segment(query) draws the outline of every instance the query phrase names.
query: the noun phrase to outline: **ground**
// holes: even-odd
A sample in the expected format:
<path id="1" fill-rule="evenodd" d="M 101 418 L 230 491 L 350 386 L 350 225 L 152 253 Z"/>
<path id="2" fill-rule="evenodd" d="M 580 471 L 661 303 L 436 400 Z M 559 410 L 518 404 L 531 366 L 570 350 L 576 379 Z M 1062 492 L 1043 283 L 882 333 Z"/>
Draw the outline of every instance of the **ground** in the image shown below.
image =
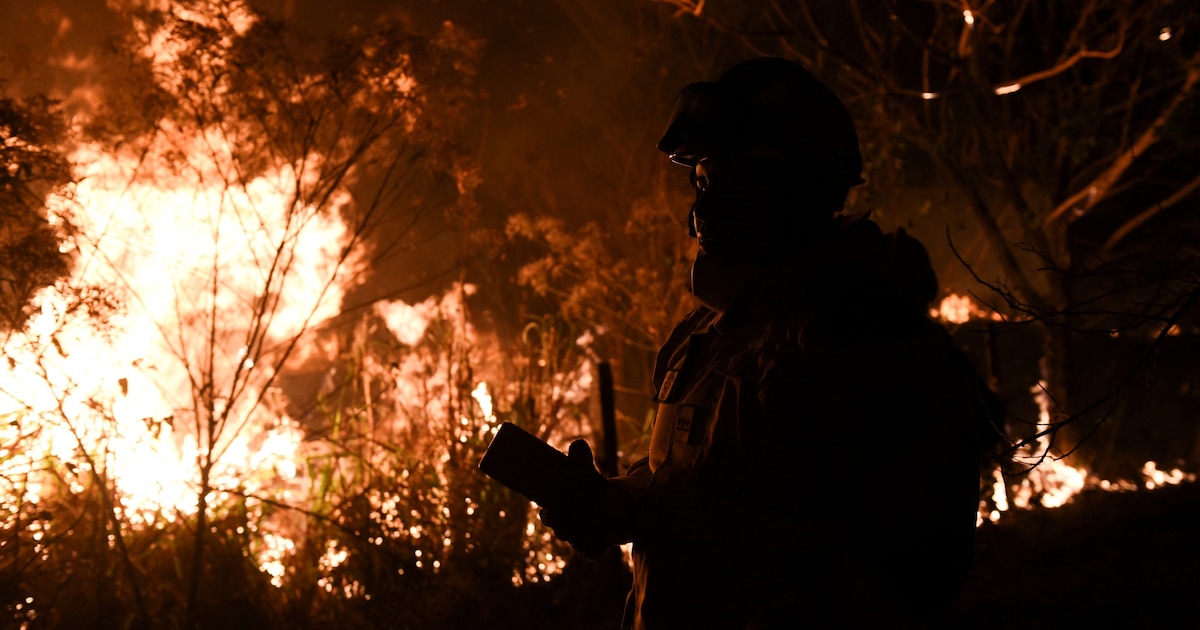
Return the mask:
<path id="1" fill-rule="evenodd" d="M 1087 628 L 1146 629 L 1200 628 L 1200 485 L 1195 483 L 1147 491 L 1125 492 L 1086 491 L 1075 496 L 1072 502 L 1060 508 L 1009 512 L 996 524 L 986 523 L 979 530 L 973 571 L 949 624 L 949 630 L 1026 630 Z M 520 627 L 569 628 L 576 630 L 616 630 L 628 580 L 612 557 L 603 562 L 579 562 L 573 569 L 575 578 L 531 589 Z"/>
<path id="2" fill-rule="evenodd" d="M 1192 484 L 1145 491 L 1119 493 L 1095 491 L 1079 494 L 1071 504 L 1058 508 L 1010 513 L 997 524 L 980 527 L 974 570 L 956 613 L 956 627 L 976 629 L 1007 628 L 1179 628 L 1200 627 L 1200 485 Z"/>

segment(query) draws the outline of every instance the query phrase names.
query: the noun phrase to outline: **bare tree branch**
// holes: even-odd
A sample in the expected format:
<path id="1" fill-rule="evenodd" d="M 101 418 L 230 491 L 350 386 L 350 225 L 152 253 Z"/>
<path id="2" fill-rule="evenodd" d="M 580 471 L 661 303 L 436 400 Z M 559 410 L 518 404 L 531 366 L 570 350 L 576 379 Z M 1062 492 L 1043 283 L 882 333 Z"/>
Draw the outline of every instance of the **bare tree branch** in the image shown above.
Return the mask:
<path id="1" fill-rule="evenodd" d="M 1066 218 L 1069 223 L 1082 216 L 1107 196 L 1109 190 L 1135 162 L 1139 158 L 1160 139 L 1159 131 L 1181 105 L 1189 98 L 1192 89 L 1200 79 L 1200 54 L 1196 54 L 1188 65 L 1189 69 L 1178 93 L 1150 124 L 1129 149 L 1116 156 L 1111 165 L 1090 183 L 1060 203 L 1046 217 L 1044 224 L 1049 226 L 1069 212 L 1073 215 Z"/>
<path id="2" fill-rule="evenodd" d="M 1107 254 L 1121 241 L 1137 228 L 1150 219 L 1188 197 L 1200 187 L 1200 175 L 1198 175 L 1189 182 L 1177 190 L 1164 200 L 1152 205 L 1126 221 L 1117 228 L 1101 248 L 1101 254 Z"/>

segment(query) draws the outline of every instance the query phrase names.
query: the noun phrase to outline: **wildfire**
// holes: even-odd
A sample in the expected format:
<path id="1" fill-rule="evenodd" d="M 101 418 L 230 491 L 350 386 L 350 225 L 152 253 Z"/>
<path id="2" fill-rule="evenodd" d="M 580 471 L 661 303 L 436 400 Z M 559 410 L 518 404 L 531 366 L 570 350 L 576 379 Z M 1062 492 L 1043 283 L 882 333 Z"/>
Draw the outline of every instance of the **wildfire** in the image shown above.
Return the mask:
<path id="1" fill-rule="evenodd" d="M 989 319 L 995 321 L 1002 321 L 1003 317 L 998 313 L 979 306 L 970 297 L 956 294 L 949 294 L 941 300 L 938 306 L 930 310 L 929 314 L 931 318 L 938 319 L 946 323 L 961 324 L 968 322 L 973 318 L 982 319 Z"/>
<path id="2" fill-rule="evenodd" d="M 994 470 L 989 496 L 981 501 L 977 517 L 977 525 L 999 521 L 1003 514 L 1013 509 L 1056 508 L 1070 503 L 1083 490 L 1130 491 L 1143 487 L 1147 490 L 1196 480 L 1196 475 L 1177 469 L 1161 471 L 1153 461 L 1146 462 L 1141 471 L 1143 479 L 1139 484 L 1128 480 L 1108 480 L 1098 478 L 1082 467 L 1074 466 L 1052 453 L 1049 434 L 1043 434 L 1019 449 L 1012 460 L 1026 470 L 1009 478 L 999 469 Z M 1003 321 L 1003 316 L 977 304 L 968 296 L 950 294 L 941 300 L 938 307 L 930 310 L 929 316 L 949 324 L 963 324 L 975 319 Z M 1051 427 L 1050 400 L 1043 381 L 1032 386 L 1030 391 L 1038 407 L 1038 419 L 1034 430 L 1040 434 Z"/>
<path id="3" fill-rule="evenodd" d="M 462 481 L 503 418 L 519 416 L 560 449 L 591 432 L 583 407 L 594 379 L 585 352 L 563 358 L 554 327 L 526 329 L 521 357 L 504 357 L 499 339 L 474 327 L 467 304 L 478 288 L 463 282 L 415 304 L 399 301 L 375 303 L 350 354 L 356 362 L 345 379 L 356 398 L 321 409 L 319 432 L 289 416 L 280 383 L 288 368 L 319 353 L 313 328 L 340 315 L 344 296 L 365 266 L 355 228 L 346 221 L 358 201 L 348 192 L 352 177 L 327 179 L 341 164 L 320 150 L 240 158 L 242 145 L 263 140 L 231 116 L 200 123 L 163 118 L 148 137 L 116 147 L 81 140 L 72 154 L 78 183 L 48 198 L 50 220 L 62 227 L 77 264 L 67 280 L 39 292 L 27 327 L 4 337 L 0 395 L 0 526 L 31 539 L 37 560 L 57 554 L 49 541 L 70 531 L 67 522 L 38 515 L 52 501 L 103 499 L 105 544 L 114 548 L 133 535 L 163 530 L 218 534 L 217 517 L 236 515 L 224 521 L 269 584 L 282 589 L 308 550 L 318 591 L 344 598 L 372 597 L 356 553 L 376 547 L 407 551 L 390 569 L 435 574 L 480 544 L 488 522 L 510 525 L 521 535 L 512 584 L 548 581 L 562 572 L 567 561 L 529 503 L 504 504 Z M 1061 506 L 1084 488 L 1130 489 L 1124 482 L 1093 481 L 1085 471 L 1045 457 L 1049 444 L 1040 439 L 1020 454 L 1019 461 L 1040 464 L 1012 485 L 997 471 L 990 505 L 980 507 L 981 523 L 1009 510 Z M 175 70 L 190 54 L 170 25 L 135 24 L 145 45 L 140 53 L 165 93 L 196 89 L 196 82 Z M 247 6 L 232 0 L 220 22 L 193 3 L 172 15 L 212 30 L 220 53 L 257 24 Z M 420 87 L 402 62 L 363 82 L 402 108 Z M 949 295 L 929 314 L 946 322 L 963 323 L 973 318 L 1002 319 L 965 296 Z M 1195 476 L 1145 463 L 1145 488 L 1194 480 Z M 210 86 L 213 109 L 221 109 L 234 88 L 218 80 Z M 306 78 L 285 95 L 290 103 L 321 87 Z M 314 515 L 334 524 L 353 517 L 355 526 L 316 531 Z M 399 113 L 400 129 L 415 129 L 417 109 Z M 213 62 L 217 80 L 230 68 L 219 55 Z M 386 352 L 365 350 L 386 333 Z M 593 338 L 586 330 L 575 341 L 585 347 Z M 32 613 L 34 597 L 19 605 Z M 1039 422 L 1049 423 L 1046 403 Z M 386 54 L 370 46 L 366 56 Z"/>
<path id="4" fill-rule="evenodd" d="M 977 521 L 977 527 L 985 521 L 996 522 L 1013 507 L 1020 509 L 1031 509 L 1035 502 L 1045 508 L 1056 508 L 1067 504 L 1084 489 L 1097 489 L 1105 491 L 1123 491 L 1136 490 L 1138 485 L 1126 480 L 1112 481 L 1094 478 L 1086 469 L 1073 466 L 1052 454 L 1049 434 L 1042 434 L 1019 450 L 1013 458 L 1016 463 L 1026 466 L 1027 470 L 1011 485 L 999 468 L 994 471 L 990 506 L 987 500 L 981 501 Z M 1143 485 L 1148 490 L 1195 480 L 1196 476 L 1177 469 L 1166 472 L 1158 470 L 1155 462 L 1147 461 L 1142 468 Z M 1045 383 L 1039 383 L 1030 390 L 1039 408 L 1039 417 L 1035 429 L 1040 433 L 1050 427 L 1050 398 L 1045 389 Z"/>
<path id="5" fill-rule="evenodd" d="M 43 291 L 34 302 L 39 311 L 25 332 L 7 337 L 0 412 L 13 420 L 4 428 L 3 503 L 37 503 L 55 489 L 54 472 L 66 468 L 67 492 L 78 493 L 102 479 L 111 487 L 121 517 L 131 528 L 160 527 L 197 512 L 201 483 L 198 463 L 212 457 L 206 501 L 211 505 L 229 500 L 233 489 L 244 495 L 270 491 L 285 500 L 305 491 L 300 468 L 302 435 L 296 424 L 264 403 L 276 368 L 270 350 L 297 336 L 308 322 L 333 316 L 340 300 L 338 250 L 346 242 L 344 226 L 327 215 L 303 208 L 304 222 L 296 222 L 294 182 L 304 178 L 285 167 L 265 173 L 233 190 L 223 184 L 229 152 L 219 136 L 189 137 L 167 126 L 152 149 L 142 156 L 107 152 L 85 144 L 71 158 L 84 167 L 71 194 L 50 198 L 52 217 L 69 215 L 79 234 L 72 244 L 80 260 L 70 281 Z M 277 586 L 282 578 L 281 562 L 294 543 L 281 533 L 263 532 L 261 563 Z M 114 308 L 102 320 L 93 319 L 85 301 L 90 287 L 104 287 Z M 289 272 L 272 277 L 264 275 L 263 260 L 278 259 L 282 243 Z M 187 156 L 186 169 L 146 169 L 182 149 Z M 270 325 L 260 333 L 263 311 L 246 308 L 265 299 L 271 300 Z"/>
<path id="6" fill-rule="evenodd" d="M 1144 464 L 1142 470 L 1143 481 L 1139 484 L 1128 480 L 1109 480 L 1096 478 L 1083 468 L 1075 467 L 1056 459 L 1046 459 L 1016 483 L 1011 485 L 999 469 L 994 471 L 990 506 L 988 501 L 982 501 L 977 518 L 977 526 L 986 521 L 994 523 L 999 521 L 1004 513 L 1014 507 L 1027 510 L 1039 505 L 1045 508 L 1056 508 L 1070 503 L 1079 492 L 1091 489 L 1110 492 L 1122 492 L 1135 491 L 1141 488 L 1149 490 L 1196 481 L 1196 475 L 1177 468 L 1166 471 L 1159 470 L 1155 461 L 1149 461 Z"/>
<path id="7" fill-rule="evenodd" d="M 287 356 L 303 358 L 303 333 L 339 313 L 344 289 L 357 272 L 354 243 L 340 213 L 353 202 L 343 186 L 315 195 L 310 191 L 324 187 L 325 157 L 318 152 L 246 166 L 237 145 L 255 133 L 230 118 L 188 127 L 164 118 L 145 144 L 117 149 L 83 141 L 69 158 L 78 166 L 75 186 L 47 198 L 50 222 L 72 227 L 64 246 L 77 255 L 71 278 L 35 296 L 36 313 L 25 330 L 6 336 L 0 384 L 0 504 L 5 527 L 20 526 L 22 506 L 36 505 L 57 494 L 80 494 L 94 488 L 113 497 L 116 517 L 129 533 L 197 516 L 203 500 L 206 512 L 239 504 L 248 512 L 251 542 L 261 569 L 280 587 L 296 533 L 265 516 L 263 500 L 302 504 L 308 494 L 304 432 L 284 412 L 275 382 Z M 151 64 L 160 88 L 170 92 L 191 88 L 174 68 L 185 48 L 169 24 L 151 28 L 140 21 L 134 25 L 146 43 L 140 54 Z M 253 26 L 255 18 L 243 5 L 233 1 L 223 17 L 238 36 Z M 199 3 L 173 17 L 215 27 L 215 18 L 198 12 Z M 58 523 L 38 521 L 23 524 L 40 542 Z M 220 107 L 226 94 L 219 86 L 211 96 Z"/>
<path id="8" fill-rule="evenodd" d="M 528 561 L 513 578 L 518 583 L 547 580 L 566 565 L 529 505 L 517 515 L 466 489 L 480 484 L 470 453 L 491 437 L 501 412 L 488 382 L 505 384 L 498 340 L 474 330 L 464 303 L 476 287 L 462 284 L 420 303 L 379 303 L 371 314 L 401 344 L 395 362 L 364 351 L 360 356 L 361 407 L 331 410 L 332 438 L 312 438 L 288 416 L 278 380 L 285 369 L 312 356 L 328 356 L 339 344 L 311 337 L 313 328 L 339 314 L 344 293 L 362 270 L 355 212 L 353 163 L 367 148 L 353 145 L 354 132 L 371 142 L 387 127 L 412 134 L 421 111 L 410 57 L 384 40 L 366 40 L 358 92 L 344 76 L 334 85 L 303 76 L 277 107 L 314 103 L 324 91 L 332 104 L 368 112 L 327 121 L 337 128 L 329 143 L 294 154 L 278 148 L 275 130 L 240 123 L 227 55 L 258 19 L 243 3 L 234 0 L 167 9 L 164 22 L 136 22 L 134 30 L 158 88 L 198 114 L 157 120 L 154 133 L 117 149 L 83 141 L 71 156 L 79 183 L 47 200 L 51 221 L 65 228 L 78 263 L 70 279 L 37 295 L 28 329 L 4 338 L 6 362 L 0 388 L 0 517 L 6 530 L 23 532 L 42 561 L 57 551 L 45 541 L 67 534 L 65 521 L 28 517 L 40 503 L 90 493 L 113 497 L 111 546 L 151 528 L 235 537 L 272 586 L 281 587 L 296 575 L 297 552 L 313 540 L 306 514 L 353 520 L 357 499 L 366 500 L 368 528 L 350 540 L 329 538 L 312 568 L 318 589 L 345 597 L 371 599 L 370 587 L 358 578 L 360 545 L 410 550 L 411 557 L 393 570 L 438 573 L 450 556 L 490 542 L 472 537 L 487 519 L 522 519 L 531 530 L 518 550 Z M 501 386 L 505 400 L 554 401 L 540 417 L 557 423 L 587 394 L 588 372 L 559 364 L 543 386 L 535 377 Z M 186 35 L 196 27 L 216 35 L 201 62 Z M 236 533 L 205 526 L 233 514 Z M 351 423 L 340 423 L 342 413 L 365 413 Z M 462 193 L 469 168 L 455 175 Z M 21 612 L 34 619 L 32 597 Z M 533 357 L 530 366 L 546 367 L 544 358 Z"/>
<path id="9" fill-rule="evenodd" d="M 305 177 L 285 168 L 264 174 L 233 191 L 220 184 L 225 152 L 216 138 L 196 139 L 166 128 L 158 152 L 185 147 L 190 169 L 144 172 L 155 159 L 103 152 L 85 145 L 73 158 L 86 167 L 72 193 L 50 200 L 57 216 L 69 215 L 80 235 L 74 242 L 82 262 L 68 284 L 43 291 L 27 332 L 7 338 L 3 414 L 18 419 L 0 429 L 0 442 L 7 450 L 2 480 L 21 480 L 0 488 L 3 504 L 36 503 L 57 489 L 51 479 L 63 466 L 73 472 L 67 492 L 84 492 L 90 474 L 102 475 L 118 499 L 120 516 L 131 528 L 161 527 L 198 514 L 201 463 L 209 451 L 216 459 L 208 479 L 207 509 L 244 497 L 271 497 L 287 505 L 310 501 L 311 473 L 303 463 L 321 452 L 272 398 L 271 382 L 281 365 L 270 350 L 288 344 L 310 324 L 336 315 L 348 266 L 336 264 L 348 238 L 335 213 L 295 207 L 295 185 Z M 453 350 L 427 344 L 429 338 L 453 338 L 460 348 L 474 348 L 479 364 L 496 361 L 500 349 L 470 326 L 464 302 L 476 287 L 458 284 L 445 294 L 416 304 L 378 303 L 374 312 L 407 351 L 399 362 L 386 369 L 392 413 L 378 438 L 404 445 L 403 433 L 424 434 L 418 450 L 429 453 L 441 488 L 450 487 L 451 441 L 440 441 L 435 428 L 449 419 L 452 443 L 485 442 L 499 422 L 488 383 L 479 379 L 466 388 L 475 410 L 456 416 L 451 404 L 459 378 Z M 414 550 L 412 568 L 439 571 L 443 554 L 462 541 L 447 526 L 431 532 L 422 512 L 403 510 L 414 500 L 403 487 L 396 492 L 370 491 L 371 518 L 381 526 L 373 544 L 402 539 L 434 547 Z M 283 585 L 299 531 L 263 518 L 262 501 L 251 498 L 251 539 L 255 560 L 274 586 Z M 516 581 L 544 581 L 566 565 L 528 509 L 528 567 Z M 370 597 L 354 579 L 340 581 L 332 575 L 348 563 L 348 551 L 333 540 L 320 560 L 318 584 L 329 593 Z M 104 286 L 114 292 L 113 308 L 101 323 L 76 305 L 78 287 Z M 426 508 L 444 520 L 461 511 L 475 517 L 480 506 L 476 498 L 437 493 Z M 587 397 L 587 371 L 554 375 L 551 396 L 577 402 Z M 280 243 L 287 243 L 287 277 L 272 278 L 261 265 L 279 255 Z M 264 334 L 253 336 L 260 312 L 247 307 L 261 302 L 270 294 L 272 321 Z M 367 461 L 404 479 L 409 471 L 391 469 L 387 452 L 379 448 Z M 218 433 L 204 427 L 205 418 L 219 417 L 230 430 Z M 34 523 L 35 540 L 44 538 L 52 524 Z"/>
<path id="10" fill-rule="evenodd" d="M 391 428 L 393 442 L 421 441 L 427 431 L 444 438 L 420 447 L 431 456 L 433 471 L 442 486 L 449 486 L 454 445 L 487 444 L 499 426 L 498 411 L 487 381 L 500 382 L 507 380 L 496 373 L 461 388 L 475 404 L 469 409 L 455 409 L 451 404 L 458 372 L 453 357 L 469 351 L 471 366 L 502 365 L 499 343 L 493 335 L 484 335 L 470 323 L 464 301 L 478 290 L 471 284 L 456 284 L 442 296 L 434 296 L 414 305 L 398 301 L 377 304 L 375 310 L 397 341 L 410 346 L 425 338 L 443 338 L 446 331 L 455 331 L 454 339 L 464 347 L 453 346 L 442 353 L 421 345 L 412 348 L 390 368 L 393 404 L 400 406 L 399 423 Z M 524 369 L 540 373 L 536 380 L 545 384 L 539 397 L 554 401 L 561 411 L 549 419 L 554 427 L 547 440 L 563 450 L 572 438 L 585 430 L 587 424 L 566 415 L 572 405 L 582 405 L 589 396 L 592 379 L 589 363 L 555 366 L 544 356 L 524 358 Z M 556 552 L 552 535 L 539 525 L 534 504 L 526 504 L 523 511 L 526 561 L 523 570 L 516 570 L 512 577 L 514 585 L 549 580 L 565 567 L 566 559 Z M 374 502 L 372 517 L 387 530 L 414 537 L 438 535 L 441 543 L 432 553 L 445 554 L 456 545 L 474 545 L 467 535 L 459 542 L 450 531 L 428 532 L 419 528 L 404 529 L 402 522 L 406 515 L 398 513 L 395 505 Z M 440 493 L 429 507 L 448 519 L 460 512 L 471 517 L 480 516 L 477 496 L 456 497 Z M 499 393 L 508 400 L 530 399 L 524 383 L 510 381 L 507 390 Z M 439 561 L 419 554 L 413 559 L 414 568 L 440 569 Z M 502 509 L 496 515 L 503 520 L 513 516 Z M 553 346 L 553 340 L 541 340 L 542 347 Z M 579 430 L 568 434 L 568 427 Z"/>
<path id="11" fill-rule="evenodd" d="M 1162 471 L 1157 468 L 1157 463 L 1153 461 L 1148 461 L 1143 465 L 1142 472 L 1144 479 L 1144 485 L 1146 489 L 1150 490 L 1168 485 L 1176 485 L 1186 482 L 1194 482 L 1196 479 L 1196 475 L 1192 473 L 1186 473 L 1179 469 L 1173 469 L 1169 471 Z"/>

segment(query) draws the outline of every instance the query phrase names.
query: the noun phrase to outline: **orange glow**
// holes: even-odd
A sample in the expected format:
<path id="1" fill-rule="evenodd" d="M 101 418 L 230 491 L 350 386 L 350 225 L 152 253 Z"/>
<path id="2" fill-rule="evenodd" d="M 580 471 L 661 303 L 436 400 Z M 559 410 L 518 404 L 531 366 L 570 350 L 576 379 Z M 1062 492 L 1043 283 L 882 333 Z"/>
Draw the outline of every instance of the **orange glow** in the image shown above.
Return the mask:
<path id="1" fill-rule="evenodd" d="M 1143 465 L 1142 472 L 1144 479 L 1144 485 L 1146 489 L 1153 489 L 1162 487 L 1168 485 L 1176 485 L 1186 482 L 1194 482 L 1196 479 L 1196 475 L 1191 473 L 1186 473 L 1179 469 L 1173 469 L 1169 471 L 1163 471 L 1158 469 L 1156 461 L 1148 461 Z"/>
<path id="2" fill-rule="evenodd" d="M 1166 471 L 1159 470 L 1155 461 L 1146 461 L 1141 471 L 1143 479 L 1140 484 L 1129 480 L 1109 480 L 1097 478 L 1084 468 L 1072 466 L 1048 452 L 1050 444 L 1048 436 L 1043 436 L 1019 450 L 1013 460 L 1028 467 L 1027 471 L 1009 480 L 998 469 L 994 471 L 990 507 L 987 501 L 981 502 L 976 526 L 986 521 L 994 523 L 1013 507 L 1025 510 L 1039 506 L 1045 508 L 1056 508 L 1070 503 L 1077 494 L 1086 490 L 1117 492 L 1133 491 L 1142 488 L 1151 490 L 1169 485 L 1194 482 L 1197 475 L 1177 469 Z M 1039 407 L 1039 421 L 1036 429 L 1041 430 L 1050 427 L 1049 398 L 1041 383 L 1031 390 Z"/>
<path id="3" fill-rule="evenodd" d="M 998 313 L 977 305 L 970 297 L 956 294 L 949 294 L 941 300 L 937 307 L 930 310 L 929 316 L 946 323 L 962 324 L 974 319 L 990 319 L 994 321 L 1002 321 L 1003 317 Z"/>
<path id="4" fill-rule="evenodd" d="M 46 453 L 61 461 L 76 461 L 84 445 L 104 445 L 109 453 L 96 460 L 121 489 L 124 506 L 135 513 L 194 511 L 193 464 L 201 444 L 183 416 L 197 409 L 191 381 L 198 376 L 211 381 L 218 393 L 209 412 L 229 416 L 245 429 L 214 445 L 233 466 L 217 476 L 234 483 L 257 466 L 292 471 L 299 436 L 286 421 L 257 405 L 257 395 L 275 372 L 269 361 L 247 359 L 247 343 L 270 347 L 302 333 L 305 323 L 335 315 L 342 292 L 333 281 L 348 271 L 333 264 L 346 235 L 343 224 L 310 210 L 302 229 L 290 224 L 295 176 L 286 165 L 230 191 L 219 184 L 228 154 L 219 137 L 189 138 L 167 127 L 156 150 L 188 149 L 190 170 L 136 175 L 150 161 L 82 146 L 72 158 L 84 166 L 72 196 L 49 199 L 53 214 L 70 213 L 81 234 L 73 243 L 81 261 L 68 286 L 45 289 L 34 302 L 40 309 L 25 334 L 8 338 L 4 352 L 12 359 L 5 381 L 9 384 L 2 411 L 50 421 L 45 434 Z M 94 286 L 112 290 L 123 307 L 102 330 L 71 307 L 70 289 Z M 256 317 L 245 308 L 265 290 L 277 295 L 271 327 L 259 340 L 249 336 Z M 294 266 L 286 276 L 264 277 L 262 263 L 277 254 L 281 242 Z M 211 269 L 218 269 L 220 284 L 214 288 Z M 214 347 L 206 345 L 215 329 Z"/>
<path id="5" fill-rule="evenodd" d="M 358 264 L 341 256 L 351 242 L 337 212 L 351 200 L 343 190 L 319 207 L 304 205 L 302 189 L 312 185 L 324 163 L 315 153 L 296 163 L 278 161 L 244 176 L 234 147 L 240 132 L 235 123 L 185 130 L 164 119 L 147 145 L 115 150 L 84 142 L 69 157 L 78 166 L 75 186 L 47 198 L 50 221 L 60 225 L 68 216 L 75 231 L 65 245 L 79 260 L 69 280 L 41 291 L 32 302 L 37 310 L 26 330 L 5 338 L 0 413 L 11 419 L 0 432 L 0 502 L 40 502 L 48 492 L 81 493 L 101 479 L 112 489 L 119 520 L 129 529 L 160 528 L 197 513 L 201 486 L 200 462 L 212 458 L 205 501 L 211 510 L 240 501 L 250 513 L 250 547 L 273 585 L 282 585 L 283 566 L 295 545 L 291 536 L 263 514 L 261 496 L 286 503 L 304 498 L 308 490 L 301 429 L 277 405 L 272 383 L 283 362 L 281 351 L 313 325 L 339 313 L 343 289 Z M 139 23 L 150 44 L 142 52 L 168 91 L 179 79 L 173 68 L 180 46 L 167 26 L 152 33 Z M 236 2 L 226 16 L 239 34 L 253 25 L 252 15 Z M 206 16 L 188 13 L 187 17 L 204 24 Z"/>

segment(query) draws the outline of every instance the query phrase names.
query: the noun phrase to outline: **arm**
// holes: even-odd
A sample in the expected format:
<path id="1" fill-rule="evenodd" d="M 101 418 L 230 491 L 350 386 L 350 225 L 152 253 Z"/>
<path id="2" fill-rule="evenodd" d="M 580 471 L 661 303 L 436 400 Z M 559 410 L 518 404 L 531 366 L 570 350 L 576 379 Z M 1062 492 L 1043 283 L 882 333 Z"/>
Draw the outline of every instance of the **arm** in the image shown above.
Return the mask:
<path id="1" fill-rule="evenodd" d="M 592 452 L 586 441 L 577 439 L 568 449 L 568 460 L 585 474 L 587 480 L 569 502 L 552 507 L 543 507 L 540 513 L 540 520 L 553 530 L 557 537 L 569 543 L 575 549 L 591 556 L 598 556 L 607 547 L 631 541 L 634 510 L 649 481 L 650 473 L 647 457 L 632 464 L 625 475 L 605 479 L 596 468 Z"/>

